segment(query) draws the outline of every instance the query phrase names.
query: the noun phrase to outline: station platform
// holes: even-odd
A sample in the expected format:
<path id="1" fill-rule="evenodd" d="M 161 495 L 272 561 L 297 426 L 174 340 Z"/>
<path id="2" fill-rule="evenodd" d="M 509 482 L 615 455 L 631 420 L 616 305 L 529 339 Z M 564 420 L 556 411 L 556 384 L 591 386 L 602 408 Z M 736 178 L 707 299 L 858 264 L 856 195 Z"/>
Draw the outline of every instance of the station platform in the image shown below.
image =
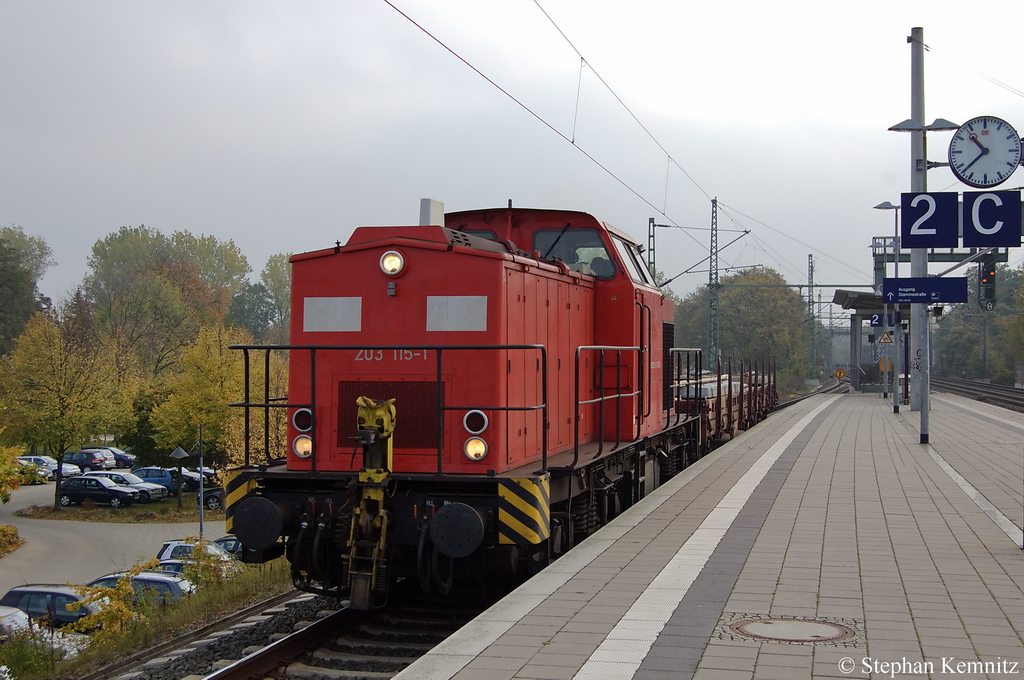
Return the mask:
<path id="1" fill-rule="evenodd" d="M 1024 415 L 960 397 L 932 394 L 928 445 L 919 444 L 919 412 L 892 413 L 892 403 L 875 394 L 818 395 L 774 414 L 688 468 L 399 674 L 397 678 L 479 680 L 625 680 L 789 680 L 803 678 L 971 678 L 1024 677 L 1024 552 L 1022 548 L 1022 463 L 1024 459 Z"/>

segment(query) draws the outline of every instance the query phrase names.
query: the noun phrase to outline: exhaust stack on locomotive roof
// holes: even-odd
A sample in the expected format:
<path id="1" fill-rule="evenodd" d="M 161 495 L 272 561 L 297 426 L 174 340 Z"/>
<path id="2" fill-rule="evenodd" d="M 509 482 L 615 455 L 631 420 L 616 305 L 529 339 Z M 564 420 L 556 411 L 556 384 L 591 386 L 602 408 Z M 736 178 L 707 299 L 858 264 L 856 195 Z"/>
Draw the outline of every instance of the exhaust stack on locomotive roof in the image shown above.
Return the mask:
<path id="1" fill-rule="evenodd" d="M 419 224 L 422 226 L 436 225 L 437 226 L 444 226 L 444 206 L 442 202 L 427 198 L 423 198 L 420 202 L 420 215 Z"/>

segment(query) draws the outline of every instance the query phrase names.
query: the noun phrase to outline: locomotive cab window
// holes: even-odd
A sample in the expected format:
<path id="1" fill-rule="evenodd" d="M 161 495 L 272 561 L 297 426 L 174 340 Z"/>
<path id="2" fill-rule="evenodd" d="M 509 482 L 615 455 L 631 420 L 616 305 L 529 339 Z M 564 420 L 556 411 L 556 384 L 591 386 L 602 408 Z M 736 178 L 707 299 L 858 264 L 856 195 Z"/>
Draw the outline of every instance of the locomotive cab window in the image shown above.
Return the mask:
<path id="1" fill-rule="evenodd" d="M 621 258 L 626 264 L 626 268 L 634 282 L 653 287 L 657 287 L 643 260 L 638 248 L 633 244 L 618 238 L 613 235 L 612 239 Z"/>
<path id="2" fill-rule="evenodd" d="M 566 264 L 570 269 L 602 279 L 612 279 L 617 271 L 613 260 L 604 244 L 598 231 L 594 229 L 572 229 L 567 225 L 561 229 L 538 230 L 533 236 L 533 249 L 541 253 L 541 257 L 548 260 L 557 258 Z"/>

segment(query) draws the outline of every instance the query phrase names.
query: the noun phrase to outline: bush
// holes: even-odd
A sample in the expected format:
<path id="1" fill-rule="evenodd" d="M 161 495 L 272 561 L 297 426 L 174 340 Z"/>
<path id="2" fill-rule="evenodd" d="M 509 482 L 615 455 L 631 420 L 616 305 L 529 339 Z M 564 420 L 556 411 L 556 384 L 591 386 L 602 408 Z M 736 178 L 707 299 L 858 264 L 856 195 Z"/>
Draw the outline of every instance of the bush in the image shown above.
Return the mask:
<path id="1" fill-rule="evenodd" d="M 11 677 L 20 680 L 48 680 L 78 677 L 120 657 L 124 657 L 164 639 L 168 639 L 183 631 L 222 619 L 224 615 L 291 588 L 290 566 L 283 557 L 260 565 L 233 565 L 238 568 L 214 587 L 200 588 L 192 595 L 174 603 L 158 604 L 145 598 L 133 600 L 135 594 L 127 579 L 112 589 L 90 589 L 98 601 L 106 597 L 112 606 L 88 623 L 85 616 L 79 623 L 92 630 L 89 636 L 69 635 L 37 628 L 14 646 L 10 643 L 0 646 L 0 668 L 7 666 Z M 91 644 L 79 652 L 70 645 L 80 639 L 103 644 Z M 0 680 L 6 680 L 1 671 Z"/>
<path id="2" fill-rule="evenodd" d="M 0 557 L 12 552 L 22 545 L 24 542 L 18 535 L 16 527 L 9 525 L 0 525 Z"/>

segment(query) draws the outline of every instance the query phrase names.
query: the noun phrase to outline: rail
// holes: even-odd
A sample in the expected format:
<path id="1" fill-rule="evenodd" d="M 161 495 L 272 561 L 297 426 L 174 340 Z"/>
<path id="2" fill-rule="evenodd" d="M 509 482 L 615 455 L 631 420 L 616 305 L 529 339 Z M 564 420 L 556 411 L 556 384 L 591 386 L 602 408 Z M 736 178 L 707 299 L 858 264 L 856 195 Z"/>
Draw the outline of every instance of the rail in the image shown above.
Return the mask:
<path id="1" fill-rule="evenodd" d="M 1012 410 L 1024 412 L 1024 390 L 1019 388 L 954 378 L 941 378 L 933 376 L 930 379 L 930 385 L 933 390 L 955 394 Z"/>

